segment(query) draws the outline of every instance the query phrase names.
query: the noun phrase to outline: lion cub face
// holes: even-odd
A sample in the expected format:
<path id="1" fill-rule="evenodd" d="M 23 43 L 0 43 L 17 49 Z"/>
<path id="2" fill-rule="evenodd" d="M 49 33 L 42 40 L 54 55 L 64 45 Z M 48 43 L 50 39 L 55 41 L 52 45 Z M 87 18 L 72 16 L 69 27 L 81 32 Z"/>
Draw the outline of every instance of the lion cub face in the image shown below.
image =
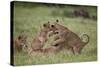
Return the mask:
<path id="1" fill-rule="evenodd" d="M 21 32 L 18 37 L 17 36 L 14 40 L 14 49 L 17 51 L 21 51 L 25 46 L 26 48 L 26 41 L 27 37 L 24 32 Z"/>
<path id="2" fill-rule="evenodd" d="M 51 37 L 54 33 L 55 34 L 66 32 L 69 32 L 70 30 L 66 27 L 61 24 L 60 24 L 59 20 L 55 20 L 57 21 L 55 22 L 54 23 L 50 25 L 50 29 L 52 30 Z M 61 33 L 61 35 L 62 35 L 62 34 Z"/>

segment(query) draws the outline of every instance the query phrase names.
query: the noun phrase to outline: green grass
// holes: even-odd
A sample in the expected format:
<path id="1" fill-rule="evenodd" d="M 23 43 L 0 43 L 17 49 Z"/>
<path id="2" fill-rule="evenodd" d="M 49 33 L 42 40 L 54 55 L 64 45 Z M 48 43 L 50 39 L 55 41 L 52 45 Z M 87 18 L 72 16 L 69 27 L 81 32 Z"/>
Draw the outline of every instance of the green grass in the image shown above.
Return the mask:
<path id="1" fill-rule="evenodd" d="M 56 54 L 46 54 L 38 53 L 40 54 L 35 53 L 31 56 L 30 57 L 27 53 L 23 52 L 18 53 L 14 53 L 14 65 L 26 65 L 35 64 L 33 65 L 40 64 L 45 64 L 62 63 L 76 62 L 91 61 L 96 61 L 97 59 L 97 21 L 90 19 L 85 19 L 77 17 L 75 18 L 71 18 L 63 16 L 54 16 L 53 17 L 52 12 L 55 8 L 56 11 L 56 7 L 49 7 L 42 5 L 36 6 L 38 5 L 27 5 L 27 2 L 25 6 L 21 5 L 23 3 L 15 3 L 14 10 L 14 37 L 16 37 L 20 32 L 24 30 L 28 36 L 28 40 L 30 43 L 32 39 L 37 33 L 38 31 L 39 33 L 40 26 L 44 23 L 48 22 L 49 20 L 52 24 L 56 19 L 59 19 L 62 23 L 63 25 L 67 27 L 72 31 L 76 33 L 76 34 L 80 36 L 84 33 L 88 34 L 90 38 L 90 42 L 86 45 L 82 51 L 82 54 L 78 55 L 73 55 L 70 51 L 64 50 L 63 50 L 60 52 Z M 91 14 L 96 14 L 96 7 L 88 7 L 88 8 L 93 11 L 90 11 Z M 68 6 L 66 6 L 62 9 L 66 10 L 65 9 L 69 10 L 68 9 L 72 11 L 72 10 L 77 8 L 78 6 L 72 8 Z M 48 42 L 44 45 L 48 46 L 50 43 L 52 39 L 51 37 Z M 57 10 L 58 12 L 58 7 Z M 59 9 L 60 11 L 60 8 Z"/>

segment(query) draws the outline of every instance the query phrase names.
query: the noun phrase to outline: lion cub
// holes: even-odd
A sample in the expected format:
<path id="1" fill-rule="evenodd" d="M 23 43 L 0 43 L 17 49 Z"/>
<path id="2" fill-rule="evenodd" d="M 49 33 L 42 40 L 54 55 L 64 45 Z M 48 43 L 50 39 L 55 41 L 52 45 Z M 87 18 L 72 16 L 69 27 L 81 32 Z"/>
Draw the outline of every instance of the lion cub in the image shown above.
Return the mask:
<path id="1" fill-rule="evenodd" d="M 68 28 L 64 26 L 59 24 L 58 22 L 60 21 L 56 20 L 56 24 L 55 22 L 52 26 L 51 24 L 51 29 L 53 30 L 53 34 L 57 34 L 56 35 L 54 42 L 51 44 L 55 46 L 55 45 L 60 46 L 60 50 L 64 48 L 70 49 L 73 53 L 73 54 L 78 53 L 78 54 L 82 52 L 81 51 L 85 45 L 89 42 L 89 36 L 86 34 L 84 34 L 82 35 L 87 37 L 87 42 L 83 42 L 79 36 L 73 32 L 68 29 Z"/>
<path id="2" fill-rule="evenodd" d="M 40 31 L 37 35 L 33 40 L 31 44 L 31 49 L 30 53 L 34 51 L 42 51 L 42 47 L 43 49 L 44 44 L 47 40 L 48 38 L 48 34 L 51 30 L 50 27 L 50 23 L 49 22 L 44 24 L 43 25 L 43 29 L 42 27 Z"/>
<path id="3" fill-rule="evenodd" d="M 25 47 L 27 47 L 26 43 L 27 41 L 27 35 L 26 37 L 25 32 L 21 32 L 18 37 L 15 38 L 13 42 L 14 42 L 14 47 L 15 51 L 20 51 Z"/>

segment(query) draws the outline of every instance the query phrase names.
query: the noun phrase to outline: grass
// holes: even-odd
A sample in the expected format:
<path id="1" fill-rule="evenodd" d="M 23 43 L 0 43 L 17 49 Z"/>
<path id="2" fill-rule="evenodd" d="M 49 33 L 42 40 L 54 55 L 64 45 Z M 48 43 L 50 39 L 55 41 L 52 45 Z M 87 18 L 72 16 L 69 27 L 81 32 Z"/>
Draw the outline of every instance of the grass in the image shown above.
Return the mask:
<path id="1" fill-rule="evenodd" d="M 76 34 L 80 36 L 84 33 L 88 34 L 90 38 L 90 42 L 86 45 L 82 51 L 82 54 L 78 55 L 74 55 L 69 51 L 63 50 L 60 52 L 56 54 L 49 54 L 35 53 L 31 56 L 30 56 L 26 53 L 24 52 L 14 53 L 14 65 L 26 65 L 35 64 L 33 65 L 40 64 L 47 64 L 64 63 L 75 62 L 92 61 L 96 61 L 97 59 L 97 21 L 95 20 L 90 19 L 86 19 L 78 17 L 74 18 L 62 16 L 53 16 L 52 14 L 52 10 L 56 9 L 56 7 L 48 7 L 44 5 L 33 5 L 33 8 L 31 3 L 31 5 L 27 5 L 27 3 L 24 3 L 26 5 L 23 5 L 23 3 L 19 3 L 17 1 L 14 6 L 14 37 L 16 37 L 20 32 L 24 30 L 28 36 L 28 40 L 30 43 L 32 39 L 37 33 L 38 31 L 39 33 L 40 26 L 44 23 L 48 22 L 49 20 L 52 24 L 56 19 L 59 19 L 62 23 L 63 25 L 67 27 L 72 31 L 76 33 Z M 87 7 L 89 8 L 91 14 L 96 14 L 96 7 Z M 72 8 L 68 6 L 66 6 L 62 9 L 66 10 L 65 9 L 69 10 L 68 9 L 72 11 L 74 9 L 78 7 L 78 6 Z M 44 45 L 48 46 L 52 39 L 51 37 L 48 42 Z M 58 12 L 58 7 L 57 10 Z"/>

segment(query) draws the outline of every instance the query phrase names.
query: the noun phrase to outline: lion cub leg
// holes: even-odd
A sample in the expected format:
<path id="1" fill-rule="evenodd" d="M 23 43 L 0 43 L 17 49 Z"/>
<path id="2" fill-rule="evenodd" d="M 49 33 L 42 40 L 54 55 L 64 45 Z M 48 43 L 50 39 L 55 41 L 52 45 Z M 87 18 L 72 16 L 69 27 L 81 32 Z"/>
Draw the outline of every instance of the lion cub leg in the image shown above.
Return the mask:
<path id="1" fill-rule="evenodd" d="M 54 40 L 55 41 L 61 38 L 57 35 L 55 35 Z"/>
<path id="2" fill-rule="evenodd" d="M 62 49 L 64 46 L 65 41 L 63 39 L 59 39 L 55 41 L 54 41 L 52 45 L 53 46 L 57 47 L 59 50 L 63 50 Z"/>

